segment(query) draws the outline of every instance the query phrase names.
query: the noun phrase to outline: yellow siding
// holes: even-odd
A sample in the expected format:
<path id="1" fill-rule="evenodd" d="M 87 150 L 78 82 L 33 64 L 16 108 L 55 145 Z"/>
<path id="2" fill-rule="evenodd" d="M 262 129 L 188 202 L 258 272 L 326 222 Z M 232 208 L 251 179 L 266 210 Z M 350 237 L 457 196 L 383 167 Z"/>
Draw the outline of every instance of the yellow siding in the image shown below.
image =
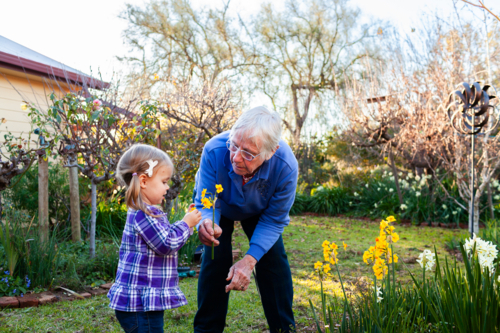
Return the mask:
<path id="1" fill-rule="evenodd" d="M 60 96 L 64 94 L 69 90 L 66 84 L 49 80 L 39 77 L 7 69 L 0 68 L 0 119 L 5 117 L 6 123 L 0 124 L 0 142 L 4 142 L 4 134 L 10 132 L 16 137 L 21 137 L 26 140 L 35 127 L 31 125 L 30 119 L 28 115 L 28 110 L 25 111 L 21 109 L 21 105 L 24 101 L 35 104 L 41 112 L 46 112 L 50 101 L 49 95 L 53 92 Z M 31 134 L 31 140 L 37 140 L 37 135 Z M 71 87 L 73 91 L 75 87 Z"/>

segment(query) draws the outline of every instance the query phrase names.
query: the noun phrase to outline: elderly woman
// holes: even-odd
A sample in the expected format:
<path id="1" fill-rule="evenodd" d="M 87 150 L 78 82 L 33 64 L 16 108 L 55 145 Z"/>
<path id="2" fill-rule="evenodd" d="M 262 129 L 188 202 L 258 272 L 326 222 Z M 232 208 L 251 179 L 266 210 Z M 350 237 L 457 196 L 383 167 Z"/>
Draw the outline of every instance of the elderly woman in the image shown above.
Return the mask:
<path id="1" fill-rule="evenodd" d="M 257 107 L 243 113 L 229 132 L 224 132 L 208 141 L 204 148 L 197 176 L 195 202 L 197 208 L 202 211 L 202 221 L 199 225 L 199 237 L 204 246 L 204 252 L 198 284 L 198 310 L 194 322 L 194 331 L 198 333 L 205 332 L 224 332 L 230 290 L 246 291 L 250 283 L 250 276 L 253 271 L 267 320 L 271 332 L 289 332 L 295 329 L 294 315 L 292 310 L 293 288 L 290 269 L 282 238 L 282 232 L 289 222 L 289 212 L 295 197 L 298 173 L 298 163 L 289 146 L 281 139 L 281 120 L 278 114 L 263 107 Z M 233 264 L 231 244 L 235 221 L 239 221 L 249 241 L 249 250 L 241 260 Z M 201 196 L 203 189 L 215 194 L 215 184 L 221 184 L 224 190 L 218 196 L 215 209 L 215 228 L 212 230 L 212 209 L 202 209 Z M 216 247 L 213 261 L 211 257 L 212 242 Z"/>

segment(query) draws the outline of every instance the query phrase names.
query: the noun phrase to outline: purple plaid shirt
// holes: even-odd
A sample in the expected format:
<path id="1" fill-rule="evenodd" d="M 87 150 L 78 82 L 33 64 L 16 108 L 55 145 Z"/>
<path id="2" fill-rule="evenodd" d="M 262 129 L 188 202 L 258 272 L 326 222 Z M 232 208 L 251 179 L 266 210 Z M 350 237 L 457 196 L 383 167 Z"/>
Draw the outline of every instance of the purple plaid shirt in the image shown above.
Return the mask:
<path id="1" fill-rule="evenodd" d="M 120 247 L 118 268 L 115 282 L 107 295 L 110 300 L 110 307 L 116 310 L 130 312 L 157 311 L 179 307 L 187 304 L 187 300 L 178 286 L 178 274 L 177 270 L 178 258 L 177 252 L 186 242 L 192 233 L 192 229 L 182 220 L 170 225 L 164 212 L 153 206 L 148 206 L 153 215 L 162 215 L 158 218 L 154 218 L 139 210 L 129 209 Z"/>

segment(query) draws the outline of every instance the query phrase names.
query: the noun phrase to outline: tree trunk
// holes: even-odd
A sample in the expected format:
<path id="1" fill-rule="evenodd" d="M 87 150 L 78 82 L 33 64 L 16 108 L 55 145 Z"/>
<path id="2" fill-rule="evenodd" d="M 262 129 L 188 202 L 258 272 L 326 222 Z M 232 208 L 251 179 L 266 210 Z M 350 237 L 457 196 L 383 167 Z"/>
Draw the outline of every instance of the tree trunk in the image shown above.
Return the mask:
<path id="1" fill-rule="evenodd" d="M 389 149 L 389 153 L 390 157 L 391 167 L 394 177 L 397 193 L 400 205 L 404 204 L 403 203 L 403 201 L 402 194 L 400 189 L 399 180 L 398 171 L 395 165 L 394 158 L 392 151 L 392 149 Z"/>
<path id="2" fill-rule="evenodd" d="M 70 199 L 71 221 L 71 226 L 72 242 L 81 242 L 80 212 L 79 186 L 78 177 L 78 171 L 77 167 L 70 167 L 69 170 Z"/>
<path id="3" fill-rule="evenodd" d="M 479 206 L 479 201 L 481 200 L 477 200 L 480 198 L 478 198 L 474 200 L 474 212 L 473 229 L 473 233 L 478 234 L 479 232 L 479 219 L 480 215 Z"/>
<path id="4" fill-rule="evenodd" d="M 96 185 L 92 179 L 91 186 L 91 216 L 90 237 L 90 247 L 89 245 L 90 253 L 90 257 L 92 260 L 95 256 L 95 244 L 96 222 L 96 194 L 97 196 L 96 189 Z"/>
<path id="5" fill-rule="evenodd" d="M 490 181 L 487 185 L 487 189 L 488 193 L 487 192 L 488 198 L 488 203 L 490 211 L 490 217 L 493 221 L 494 217 L 495 219 L 494 214 L 494 208 L 492 198 L 491 184 Z"/>
<path id="6" fill-rule="evenodd" d="M 49 159 L 45 160 L 46 155 L 41 155 L 38 159 L 38 200 L 39 224 L 38 222 L 40 240 L 44 242 L 48 240 L 49 223 L 49 216 L 48 201 L 49 197 L 48 180 L 48 160 Z"/>

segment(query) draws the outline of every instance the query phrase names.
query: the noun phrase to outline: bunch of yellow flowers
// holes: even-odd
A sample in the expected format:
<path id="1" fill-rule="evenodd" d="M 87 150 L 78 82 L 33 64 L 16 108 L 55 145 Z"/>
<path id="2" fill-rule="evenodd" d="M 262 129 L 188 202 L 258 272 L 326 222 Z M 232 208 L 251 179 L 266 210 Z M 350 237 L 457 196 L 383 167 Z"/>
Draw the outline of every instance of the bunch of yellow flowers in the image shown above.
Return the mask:
<path id="1" fill-rule="evenodd" d="M 374 273 L 377 279 L 382 279 L 387 272 L 388 268 L 386 263 L 390 264 L 394 261 L 395 263 L 399 261 L 397 255 L 392 253 L 390 245 L 398 241 L 400 236 L 394 231 L 395 227 L 389 224 L 397 220 L 393 216 L 389 216 L 386 220 L 382 220 L 380 224 L 380 235 L 376 239 L 376 245 L 371 247 L 366 251 L 364 252 L 363 261 L 368 265 L 374 264 L 373 267 Z"/>
<path id="2" fill-rule="evenodd" d="M 338 256 L 338 246 L 334 242 L 330 243 L 329 241 L 325 240 L 322 244 L 323 249 L 324 261 L 328 262 L 324 265 L 321 261 L 317 261 L 314 265 L 314 269 L 320 274 L 321 278 L 324 272 L 328 277 L 332 275 L 328 273 L 331 269 L 330 264 L 334 265 L 339 262 L 337 258 Z M 344 249 L 345 250 L 348 244 L 343 243 Z"/>
<path id="3" fill-rule="evenodd" d="M 206 209 L 210 209 L 213 205 L 214 207 L 217 200 L 217 194 L 222 193 L 223 189 L 222 185 L 218 184 L 215 185 L 216 189 L 216 194 L 211 194 L 210 192 L 208 197 L 206 197 L 207 192 L 207 188 L 202 190 L 201 199 L 201 203 L 203 204 L 203 208 Z M 215 229 L 215 207 L 212 213 L 212 228 Z M 214 258 L 214 244 L 212 244 L 212 261 Z"/>
<path id="4" fill-rule="evenodd" d="M 332 265 L 336 264 L 338 260 L 337 261 L 338 251 L 337 253 L 338 246 L 333 242 L 330 244 L 326 239 L 322 244 L 323 250 L 324 260 L 331 263 Z"/>

